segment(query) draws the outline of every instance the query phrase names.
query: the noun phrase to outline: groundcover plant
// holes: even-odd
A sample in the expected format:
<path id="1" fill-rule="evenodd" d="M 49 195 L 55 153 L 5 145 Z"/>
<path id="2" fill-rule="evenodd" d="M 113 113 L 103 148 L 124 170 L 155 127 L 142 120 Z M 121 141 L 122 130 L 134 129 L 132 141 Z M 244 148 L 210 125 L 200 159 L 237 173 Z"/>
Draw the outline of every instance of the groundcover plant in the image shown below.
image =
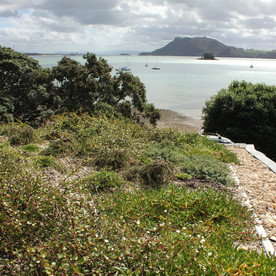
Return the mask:
<path id="1" fill-rule="evenodd" d="M 7 275 L 95 275 L 99 274 L 136 275 L 186 275 L 273 275 L 275 271 L 275 258 L 266 256 L 263 252 L 250 250 L 250 245 L 257 241 L 251 217 L 251 212 L 234 199 L 227 189 L 233 184 L 229 174 L 227 163 L 238 162 L 236 156 L 221 145 L 211 142 L 195 133 L 181 133 L 177 130 L 169 129 L 161 130 L 153 127 L 143 126 L 121 118 L 92 117 L 84 114 L 69 113 L 53 117 L 42 127 L 34 129 L 24 123 L 2 124 L 0 128 L 0 209 L 0 270 Z M 196 189 L 188 185 L 192 180 L 198 184 Z M 247 245 L 248 250 L 240 249 L 239 245 Z"/>

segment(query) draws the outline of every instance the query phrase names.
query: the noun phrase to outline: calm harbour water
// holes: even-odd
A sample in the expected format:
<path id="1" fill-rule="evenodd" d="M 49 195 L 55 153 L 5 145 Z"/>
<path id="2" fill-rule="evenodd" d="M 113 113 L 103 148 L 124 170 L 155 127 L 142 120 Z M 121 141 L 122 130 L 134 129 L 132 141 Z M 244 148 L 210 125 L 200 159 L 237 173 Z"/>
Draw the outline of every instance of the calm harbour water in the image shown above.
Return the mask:
<path id="1" fill-rule="evenodd" d="M 254 83 L 264 83 L 270 85 L 276 85 L 276 60 L 253 59 L 229 58 L 220 58 L 217 60 L 200 60 L 196 57 L 138 56 L 103 56 L 115 70 L 123 66 L 129 66 L 133 75 L 138 76 L 145 85 L 147 90 L 147 96 L 148 102 L 153 103 L 158 108 L 173 110 L 190 117 L 197 118 L 201 118 L 201 111 L 204 106 L 206 100 L 217 93 L 220 89 L 227 88 L 233 80 L 243 80 Z M 32 56 L 37 59 L 43 67 L 51 67 L 56 66 L 58 62 L 63 56 Z M 75 59 L 80 62 L 84 63 L 82 56 L 72 56 L 71 58 Z M 160 70 L 151 70 L 155 66 L 160 67 Z M 144 66 L 148 63 L 148 67 Z M 253 68 L 249 67 L 253 64 Z"/>

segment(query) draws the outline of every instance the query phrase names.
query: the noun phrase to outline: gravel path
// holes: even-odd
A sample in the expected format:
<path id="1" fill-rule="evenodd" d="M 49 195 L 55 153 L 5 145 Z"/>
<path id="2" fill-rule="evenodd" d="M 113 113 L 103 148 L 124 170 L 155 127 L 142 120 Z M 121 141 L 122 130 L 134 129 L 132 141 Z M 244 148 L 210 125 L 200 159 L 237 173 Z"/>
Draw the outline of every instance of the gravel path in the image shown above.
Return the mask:
<path id="1" fill-rule="evenodd" d="M 247 152 L 243 146 L 229 146 L 229 149 L 237 154 L 239 160 L 239 164 L 233 166 L 235 172 L 240 182 L 240 186 L 242 186 L 244 190 L 248 197 L 251 204 L 254 208 L 256 214 L 260 220 L 269 238 L 273 245 L 274 249 L 276 249 L 276 174 L 260 161 Z"/>

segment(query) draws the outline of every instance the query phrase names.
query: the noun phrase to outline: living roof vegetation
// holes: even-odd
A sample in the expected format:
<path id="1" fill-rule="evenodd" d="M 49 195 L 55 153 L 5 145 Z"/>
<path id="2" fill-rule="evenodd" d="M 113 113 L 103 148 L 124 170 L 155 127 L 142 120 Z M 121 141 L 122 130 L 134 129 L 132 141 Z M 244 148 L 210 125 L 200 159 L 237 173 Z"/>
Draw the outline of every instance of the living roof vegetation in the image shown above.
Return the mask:
<path id="1" fill-rule="evenodd" d="M 239 249 L 238 246 L 256 241 L 250 212 L 228 193 L 227 189 L 232 183 L 227 163 L 238 162 L 236 156 L 224 147 L 195 133 L 181 133 L 175 129 L 161 129 L 138 124 L 126 119 L 101 116 L 89 116 L 85 114 L 68 113 L 52 117 L 45 125 L 35 129 L 23 123 L 4 124 L 0 125 L 0 174 L 1 204 L 0 231 L 1 235 L 0 254 L 0 270 L 6 274 L 61 275 L 87 275 L 100 274 L 135 275 L 139 274 L 184 275 L 207 275 L 260 274 L 273 273 L 275 260 L 255 251 Z M 196 189 L 186 185 L 192 181 L 211 185 Z"/>

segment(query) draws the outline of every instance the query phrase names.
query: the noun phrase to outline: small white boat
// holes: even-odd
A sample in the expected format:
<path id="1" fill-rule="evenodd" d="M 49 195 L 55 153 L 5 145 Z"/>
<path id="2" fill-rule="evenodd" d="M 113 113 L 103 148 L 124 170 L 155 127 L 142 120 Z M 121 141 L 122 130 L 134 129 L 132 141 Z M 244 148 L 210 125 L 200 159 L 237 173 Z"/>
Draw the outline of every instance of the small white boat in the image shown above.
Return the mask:
<path id="1" fill-rule="evenodd" d="M 156 63 L 155 67 L 152 68 L 152 70 L 160 70 L 160 67 L 157 66 L 157 56 L 156 59 Z"/>

